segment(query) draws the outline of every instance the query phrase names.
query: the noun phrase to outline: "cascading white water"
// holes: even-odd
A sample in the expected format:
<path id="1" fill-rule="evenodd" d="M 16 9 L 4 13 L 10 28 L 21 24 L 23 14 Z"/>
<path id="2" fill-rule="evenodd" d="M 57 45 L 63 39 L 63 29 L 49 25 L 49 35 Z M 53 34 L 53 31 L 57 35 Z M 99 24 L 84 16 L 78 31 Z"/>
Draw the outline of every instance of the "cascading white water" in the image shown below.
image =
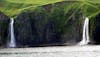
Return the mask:
<path id="1" fill-rule="evenodd" d="M 89 19 L 87 17 L 84 22 L 83 31 L 82 40 L 77 44 L 80 45 L 86 45 L 90 42 L 89 35 Z"/>
<path id="2" fill-rule="evenodd" d="M 13 26 L 14 22 L 14 19 L 12 18 L 11 17 L 9 26 L 10 34 L 10 42 L 8 43 L 8 47 L 11 48 L 16 47 L 16 43 L 14 33 L 14 24 Z"/>

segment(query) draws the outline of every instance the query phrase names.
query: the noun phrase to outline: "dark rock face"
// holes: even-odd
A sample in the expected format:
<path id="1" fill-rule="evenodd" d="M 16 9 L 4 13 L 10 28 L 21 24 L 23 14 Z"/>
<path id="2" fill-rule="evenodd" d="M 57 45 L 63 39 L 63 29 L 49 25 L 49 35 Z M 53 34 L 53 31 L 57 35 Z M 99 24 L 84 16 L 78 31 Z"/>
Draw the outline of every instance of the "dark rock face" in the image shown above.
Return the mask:
<path id="1" fill-rule="evenodd" d="M 96 16 L 96 22 L 95 20 L 96 27 L 93 33 L 93 40 L 97 43 L 95 44 L 100 44 L 100 14 Z"/>
<path id="2" fill-rule="evenodd" d="M 23 47 L 28 46 L 28 47 L 39 46 L 45 46 L 52 45 L 56 45 L 61 42 L 61 34 L 55 30 L 55 26 L 56 27 L 54 22 L 48 21 L 50 20 L 47 21 L 46 17 L 45 19 L 46 15 L 47 14 L 41 13 L 36 14 L 38 13 L 23 13 L 19 15 L 15 20 L 15 26 L 14 24 L 15 28 L 15 35 L 17 44 L 19 47 Z"/>
<path id="3" fill-rule="evenodd" d="M 30 13 L 23 13 L 18 16 L 15 20 L 15 25 L 14 23 L 15 31 L 15 35 L 18 48 L 19 47 L 31 47 L 40 46 L 44 46 L 59 45 L 72 45 L 78 43 L 82 38 L 82 19 L 79 19 L 83 16 L 79 15 L 81 16 L 77 15 L 75 18 L 75 15 L 73 19 L 72 17 L 68 22 L 64 27 L 64 28 L 68 28 L 64 30 L 68 30 L 64 33 L 62 32 L 59 32 L 57 29 L 59 25 L 57 25 L 56 21 L 54 21 L 50 19 L 46 19 L 47 16 L 49 16 L 44 13 L 38 13 L 32 12 Z M 78 19 L 75 19 L 76 18 Z"/>
<path id="4" fill-rule="evenodd" d="M 61 33 L 57 31 L 56 30 L 56 23 L 55 23 L 52 21 L 48 21 L 48 22 L 45 27 L 44 31 L 44 35 L 46 39 L 47 44 L 50 45 L 61 45 L 62 41 L 61 37 Z"/>
<path id="5" fill-rule="evenodd" d="M 62 41 L 64 45 L 74 45 L 81 41 L 82 40 L 82 36 L 83 26 L 84 20 L 82 14 L 78 13 L 76 13 L 67 23 L 65 26 L 66 30 L 65 28 L 65 33 L 62 34 Z"/>
<path id="6" fill-rule="evenodd" d="M 27 15 L 23 13 L 24 14 L 19 15 L 15 20 L 15 26 L 14 24 L 15 30 L 15 36 L 18 47 L 20 44 L 22 46 L 26 44 L 27 41 L 28 43 L 30 39 L 31 42 L 32 33 L 31 29 L 32 31 L 31 27 L 30 20 L 28 13 Z"/>
<path id="7" fill-rule="evenodd" d="M 5 46 L 7 43 L 8 29 L 9 23 L 9 18 L 7 16 L 0 12 L 0 46 Z"/>
<path id="8" fill-rule="evenodd" d="M 23 13 L 19 15 L 15 20 L 15 33 L 16 39 L 18 44 L 16 44 L 20 47 L 31 46 L 29 47 L 36 46 L 40 46 L 44 44 L 45 42 L 46 44 L 46 41 L 44 33 L 44 29 L 46 24 L 44 23 L 46 23 L 45 18 L 45 14 L 41 13 L 38 14 L 34 13 Z"/>

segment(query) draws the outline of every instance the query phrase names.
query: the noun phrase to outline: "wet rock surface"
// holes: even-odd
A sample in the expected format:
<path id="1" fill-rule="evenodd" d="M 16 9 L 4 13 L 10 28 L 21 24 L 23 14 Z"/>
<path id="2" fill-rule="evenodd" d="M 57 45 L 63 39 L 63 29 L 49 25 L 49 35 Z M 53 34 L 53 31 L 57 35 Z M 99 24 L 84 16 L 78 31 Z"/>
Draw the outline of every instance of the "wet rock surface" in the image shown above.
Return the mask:
<path id="1" fill-rule="evenodd" d="M 62 31 L 66 30 L 66 32 L 64 33 L 61 31 L 57 30 L 59 27 L 59 21 L 58 23 L 54 20 L 53 19 L 55 18 L 51 19 L 46 19 L 47 16 L 49 16 L 44 13 L 38 13 L 33 12 L 29 13 L 23 13 L 18 16 L 15 20 L 15 25 L 14 23 L 15 31 L 15 36 L 18 48 L 19 47 L 31 47 L 40 46 L 44 46 L 59 45 L 72 45 L 78 43 L 80 40 L 81 42 L 82 34 L 82 19 L 79 19 L 83 16 L 79 16 L 78 18 L 78 15 L 74 18 L 71 18 L 68 22 L 64 27 L 64 28 L 67 28 Z M 78 19 L 74 19 L 76 18 L 77 18 Z"/>
<path id="2" fill-rule="evenodd" d="M 100 14 L 96 16 L 96 18 L 95 25 L 96 23 L 95 29 L 93 33 L 93 40 L 97 43 L 95 44 L 100 44 Z"/>
<path id="3" fill-rule="evenodd" d="M 24 47 L 27 46 L 39 46 L 44 43 L 46 43 L 46 41 L 44 33 L 44 27 L 45 29 L 44 25 L 45 27 L 45 22 L 44 18 L 45 20 L 45 15 L 41 13 L 37 15 L 36 13 L 23 13 L 19 15 L 15 20 L 15 34 L 16 40 L 18 44 L 18 45 L 23 47 L 24 45 Z"/>
<path id="4" fill-rule="evenodd" d="M 75 45 L 75 44 L 80 42 L 82 39 L 83 25 L 84 21 L 83 17 L 81 13 L 76 13 L 68 22 L 65 26 L 66 30 L 65 28 L 65 33 L 62 34 L 63 42 L 65 45 Z"/>
<path id="5" fill-rule="evenodd" d="M 8 30 L 9 26 L 9 17 L 4 14 L 1 12 L 0 13 L 0 46 L 5 46 L 7 43 L 8 32 L 9 28 Z"/>

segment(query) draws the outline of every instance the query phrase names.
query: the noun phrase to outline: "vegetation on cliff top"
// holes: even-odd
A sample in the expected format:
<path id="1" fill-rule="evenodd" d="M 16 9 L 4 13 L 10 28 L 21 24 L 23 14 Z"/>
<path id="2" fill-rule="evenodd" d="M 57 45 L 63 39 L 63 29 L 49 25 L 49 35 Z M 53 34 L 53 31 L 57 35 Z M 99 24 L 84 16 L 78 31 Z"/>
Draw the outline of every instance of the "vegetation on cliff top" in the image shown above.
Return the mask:
<path id="1" fill-rule="evenodd" d="M 76 10 L 75 10 L 76 12 L 79 8 L 82 9 L 83 12 L 86 17 L 90 17 L 90 18 L 98 14 L 99 12 L 100 14 L 100 0 L 94 0 L 96 1 L 92 0 L 1 0 L 0 3 L 0 11 L 4 12 L 5 14 L 11 17 L 13 17 L 18 16 L 16 15 L 24 11 L 32 11 L 39 6 L 41 6 L 45 5 L 52 4 L 59 2 L 65 2 L 69 4 L 63 7 L 67 8 L 63 10 L 65 10 L 65 13 L 68 13 L 66 12 L 74 7 Z"/>

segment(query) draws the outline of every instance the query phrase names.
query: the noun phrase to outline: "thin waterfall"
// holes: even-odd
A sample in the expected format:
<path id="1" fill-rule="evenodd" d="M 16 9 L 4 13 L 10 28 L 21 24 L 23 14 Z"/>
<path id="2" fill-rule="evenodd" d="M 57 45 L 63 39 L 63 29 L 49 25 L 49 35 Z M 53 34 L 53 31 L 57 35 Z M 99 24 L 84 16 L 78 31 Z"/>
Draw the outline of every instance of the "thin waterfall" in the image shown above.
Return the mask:
<path id="1" fill-rule="evenodd" d="M 12 18 L 11 17 L 9 26 L 10 36 L 10 40 L 8 44 L 8 47 L 11 48 L 16 47 L 16 43 L 14 33 L 14 19 Z"/>
<path id="2" fill-rule="evenodd" d="M 86 18 L 84 22 L 83 31 L 82 40 L 77 44 L 80 45 L 86 45 L 90 42 L 89 35 L 89 18 Z"/>

